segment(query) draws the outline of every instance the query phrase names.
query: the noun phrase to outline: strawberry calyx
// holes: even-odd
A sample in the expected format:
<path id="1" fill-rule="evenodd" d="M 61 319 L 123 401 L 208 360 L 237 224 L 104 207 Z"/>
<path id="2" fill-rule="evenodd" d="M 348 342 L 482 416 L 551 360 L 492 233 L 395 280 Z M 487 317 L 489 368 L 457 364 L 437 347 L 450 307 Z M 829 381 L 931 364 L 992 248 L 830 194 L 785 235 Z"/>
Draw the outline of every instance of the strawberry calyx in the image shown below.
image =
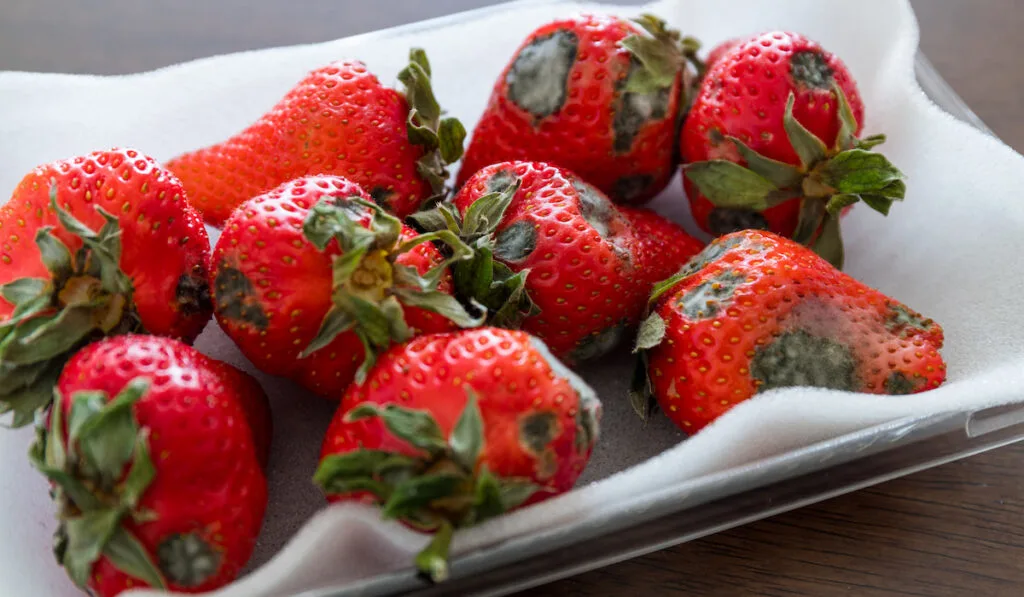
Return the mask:
<path id="1" fill-rule="evenodd" d="M 343 251 L 332 259 L 332 305 L 322 320 L 319 332 L 299 356 L 304 358 L 328 345 L 341 333 L 353 330 L 365 348 L 365 359 L 356 374 L 356 381 L 361 383 L 376 360 L 376 356 L 393 342 L 401 343 L 415 335 L 405 322 L 403 306 L 422 308 L 443 316 L 461 327 L 477 327 L 485 317 L 471 315 L 455 297 L 437 289 L 438 285 L 449 266 L 472 257 L 472 250 L 450 231 L 438 231 L 402 240 L 402 222 L 379 206 L 356 196 L 345 199 L 326 197 L 311 209 L 303 225 L 304 236 L 322 252 L 333 239 Z M 451 250 L 451 256 L 421 276 L 414 268 L 397 263 L 396 258 L 421 244 L 434 241 L 442 242 Z M 358 222 L 369 216 L 369 228 L 364 228 Z"/>
<path id="2" fill-rule="evenodd" d="M 704 74 L 704 64 L 696 57 L 700 47 L 700 42 L 691 37 L 683 37 L 679 31 L 669 28 L 664 20 L 651 14 L 644 14 L 632 20 L 642 27 L 648 35 L 634 34 L 623 39 L 620 43 L 640 63 L 640 68 L 631 70 L 624 91 L 641 94 L 649 94 L 672 88 L 679 74 L 686 72 L 686 67 L 688 62 L 694 65 L 698 73 L 698 78 Z"/>
<path id="3" fill-rule="evenodd" d="M 449 176 L 447 166 L 455 162 L 462 156 L 466 131 L 461 122 L 455 117 L 442 117 L 442 110 L 433 92 L 431 81 L 431 68 L 425 50 L 413 47 L 410 51 L 409 63 L 397 76 L 405 87 L 405 96 L 410 108 L 407 120 L 407 133 L 410 143 L 424 147 L 425 153 L 417 162 L 417 172 L 430 183 L 433 195 L 427 202 L 436 201 L 447 193 L 446 182 Z"/>
<path id="4" fill-rule="evenodd" d="M 47 424 L 44 416 L 39 415 L 35 441 L 29 452 L 30 463 L 52 483 L 51 497 L 58 506 L 59 527 L 55 533 L 54 554 L 75 584 L 85 590 L 93 565 L 104 556 L 115 568 L 156 588 L 166 588 L 166 575 L 154 561 L 134 533 L 124 525 L 128 522 L 142 523 L 154 520 L 155 514 L 140 507 L 141 498 L 156 476 L 148 445 L 148 429 L 140 428 L 132 409 L 150 387 L 146 378 L 136 378 L 111 400 L 101 391 L 75 392 L 66 425 L 58 392 Z"/>
<path id="5" fill-rule="evenodd" d="M 847 207 L 861 201 L 883 215 L 887 215 L 893 203 L 904 199 L 906 190 L 903 174 L 883 155 L 870 150 L 885 141 L 884 134 L 858 139 L 855 135 L 857 124 L 845 94 L 837 84 L 833 83 L 832 90 L 837 99 L 837 110 L 840 126 L 834 146 L 830 148 L 794 118 L 793 111 L 796 96 L 791 92 L 786 105 L 783 124 L 789 140 L 800 161 L 799 165 L 786 164 L 757 153 L 736 137 L 726 137 L 735 146 L 746 165 L 720 159 L 691 163 L 683 166 L 684 174 L 712 204 L 719 208 L 749 212 L 760 212 L 792 200 L 800 201 L 798 222 L 792 238 L 813 250 L 838 268 L 843 267 L 844 255 L 840 226 L 840 214 Z M 714 230 L 720 235 L 733 230 Z"/>
<path id="6" fill-rule="evenodd" d="M 496 327 L 515 328 L 527 317 L 538 314 L 540 310 L 529 297 L 525 285 L 530 269 L 513 272 L 501 259 L 515 260 L 516 255 L 524 253 L 523 246 L 533 242 L 533 236 L 520 234 L 514 224 L 498 235 L 497 228 L 520 187 L 522 181 L 518 176 L 495 178 L 496 184 L 471 204 L 464 215 L 451 202 L 443 202 L 431 209 L 412 214 L 409 219 L 425 231 L 446 231 L 455 235 L 472 250 L 472 258 L 453 264 L 452 271 L 457 296 L 482 305 L 487 311 L 487 323 Z"/>
<path id="7" fill-rule="evenodd" d="M 56 183 L 51 183 L 50 204 L 63 228 L 83 241 L 83 246 L 73 254 L 49 227 L 39 228 L 35 238 L 41 260 L 50 274 L 49 278 L 21 278 L 0 286 L 0 294 L 15 307 L 9 319 L 0 324 L 0 414 L 13 413 L 11 426 L 20 427 L 32 422 L 36 412 L 46 407 L 53 398 L 52 389 L 66 360 L 79 348 L 99 337 L 142 331 L 141 323 L 133 303 L 134 288 L 131 279 L 120 269 L 121 245 L 118 219 L 97 206 L 97 211 L 107 220 L 98 233 L 87 227 L 58 205 Z"/>
<path id="8" fill-rule="evenodd" d="M 313 479 L 329 496 L 363 491 L 372 494 L 380 505 L 382 518 L 401 520 L 417 528 L 435 533 L 432 541 L 416 558 L 417 569 L 431 580 L 437 582 L 447 579 L 449 545 L 455 529 L 470 526 L 502 514 L 524 503 L 536 493 L 547 489 L 527 479 L 497 477 L 480 461 L 485 445 L 484 424 L 475 392 L 466 385 L 467 402 L 449 436 L 445 438 L 438 423 L 429 411 L 405 408 L 394 404 L 361 403 L 344 415 L 347 422 L 378 418 L 393 436 L 407 443 L 419 453 L 415 456 L 396 452 L 362 448 L 345 453 L 326 456 L 321 462 Z"/>

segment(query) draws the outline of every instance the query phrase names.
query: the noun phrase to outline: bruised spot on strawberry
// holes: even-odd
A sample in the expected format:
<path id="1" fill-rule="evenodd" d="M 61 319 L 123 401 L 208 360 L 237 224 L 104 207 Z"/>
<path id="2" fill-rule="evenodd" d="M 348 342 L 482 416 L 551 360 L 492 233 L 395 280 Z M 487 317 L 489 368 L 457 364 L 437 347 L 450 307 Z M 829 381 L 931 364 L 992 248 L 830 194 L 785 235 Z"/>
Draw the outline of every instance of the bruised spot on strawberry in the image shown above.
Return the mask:
<path id="1" fill-rule="evenodd" d="M 694 274 L 720 258 L 729 250 L 738 246 L 743 243 L 743 239 L 736 237 L 728 237 L 726 238 L 717 240 L 711 243 L 689 261 L 674 277 L 682 278 Z"/>
<path id="2" fill-rule="evenodd" d="M 614 109 L 614 118 L 613 122 L 614 134 L 613 150 L 621 155 L 630 151 L 637 135 L 647 122 L 664 120 L 668 114 L 671 87 L 664 87 L 648 93 L 630 92 L 625 91 L 630 81 L 639 73 L 645 76 L 643 65 L 633 56 L 630 65 L 629 74 L 618 83 L 620 93 Z"/>
<path id="3" fill-rule="evenodd" d="M 747 229 L 768 230 L 769 226 L 767 219 L 759 212 L 751 210 L 731 208 L 715 207 L 708 216 L 708 225 L 712 233 L 718 235 L 724 235 Z"/>
<path id="4" fill-rule="evenodd" d="M 611 234 L 610 225 L 611 221 L 615 214 L 615 210 L 610 201 L 599 191 L 590 185 L 576 178 L 572 184 L 578 192 L 581 215 L 598 233 L 602 238 L 606 238 Z"/>
<path id="5" fill-rule="evenodd" d="M 884 382 L 884 389 L 887 394 L 894 395 L 907 395 L 913 393 L 919 389 L 919 385 L 909 378 L 902 372 L 896 371 L 891 374 Z"/>
<path id="6" fill-rule="evenodd" d="M 508 89 L 509 99 L 522 109 L 539 120 L 559 111 L 565 103 L 567 92 L 568 75 L 576 60 L 578 44 L 578 38 L 573 32 L 562 29 L 548 35 L 536 38 L 519 52 L 505 78 Z"/>
<path id="7" fill-rule="evenodd" d="M 186 588 L 199 586 L 218 572 L 221 562 L 221 554 L 207 541 L 195 533 L 172 535 L 160 543 L 157 549 L 158 566 L 166 578 L 175 584 Z"/>
<path id="8" fill-rule="evenodd" d="M 613 192 L 618 199 L 629 202 L 641 197 L 650 186 L 655 182 L 652 176 L 644 174 L 638 174 L 623 177 L 617 180 L 614 185 Z"/>
<path id="9" fill-rule="evenodd" d="M 176 297 L 180 312 L 187 315 L 209 312 L 212 308 L 212 301 L 209 286 L 202 268 L 197 268 L 198 271 L 180 276 L 176 288 Z"/>
<path id="10" fill-rule="evenodd" d="M 576 417 L 577 428 L 576 443 L 576 448 L 579 453 L 586 454 L 594 447 L 599 435 L 599 424 L 602 412 L 601 404 L 594 390 L 577 374 L 569 368 L 552 354 L 546 344 L 539 338 L 531 336 L 529 340 L 534 349 L 538 352 L 556 376 L 567 381 L 576 393 L 579 401 L 579 407 Z"/>
<path id="11" fill-rule="evenodd" d="M 258 329 L 266 329 L 269 324 L 269 320 L 260 305 L 259 299 L 255 295 L 255 289 L 252 283 L 243 272 L 235 268 L 222 264 L 217 273 L 214 283 L 214 295 L 220 315 L 226 318 L 251 325 Z"/>
<path id="12" fill-rule="evenodd" d="M 731 271 L 723 271 L 715 276 L 705 280 L 682 295 L 676 302 L 686 317 L 693 321 L 715 317 L 732 297 L 737 287 L 746 281 L 745 276 Z"/>
<path id="13" fill-rule="evenodd" d="M 794 53 L 790 60 L 790 70 L 793 80 L 802 86 L 814 89 L 831 90 L 834 78 L 834 71 L 820 51 L 811 50 Z"/>
<path id="14" fill-rule="evenodd" d="M 504 168 L 496 171 L 487 181 L 486 184 L 487 192 L 490 193 L 502 192 L 508 189 L 518 179 L 511 170 Z"/>
<path id="15" fill-rule="evenodd" d="M 589 336 L 580 341 L 569 355 L 570 362 L 581 362 L 601 356 L 611 351 L 622 339 L 628 326 L 626 320 Z"/>
<path id="16" fill-rule="evenodd" d="M 851 391 L 857 389 L 856 361 L 849 347 L 835 340 L 812 335 L 801 329 L 784 333 L 766 345 L 757 349 L 751 362 L 750 371 L 753 378 L 759 382 L 758 391 L 795 386 L 807 386 Z"/>
<path id="17" fill-rule="evenodd" d="M 519 437 L 520 443 L 525 450 L 537 458 L 536 469 L 538 478 L 543 479 L 550 478 L 557 470 L 557 458 L 549 444 L 562 433 L 556 414 L 549 412 L 537 412 L 523 417 L 519 422 Z"/>
<path id="18" fill-rule="evenodd" d="M 537 242 L 536 231 L 531 223 L 525 220 L 520 220 L 510 225 L 497 234 L 494 250 L 494 255 L 504 261 L 513 263 L 523 261 L 535 250 Z"/>
<path id="19" fill-rule="evenodd" d="M 934 320 L 923 317 L 921 314 L 915 312 L 900 304 L 893 303 L 888 305 L 890 313 L 886 321 L 886 326 L 890 331 L 899 332 L 904 336 L 909 335 L 907 330 L 914 331 L 926 332 L 935 325 Z"/>

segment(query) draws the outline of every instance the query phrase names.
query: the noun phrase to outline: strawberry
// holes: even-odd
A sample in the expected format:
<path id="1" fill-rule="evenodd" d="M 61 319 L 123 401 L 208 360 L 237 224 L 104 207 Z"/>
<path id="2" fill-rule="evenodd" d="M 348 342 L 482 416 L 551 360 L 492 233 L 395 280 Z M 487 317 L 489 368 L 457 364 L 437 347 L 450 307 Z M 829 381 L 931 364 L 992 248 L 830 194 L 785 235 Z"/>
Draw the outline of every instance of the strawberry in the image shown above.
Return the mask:
<path id="1" fill-rule="evenodd" d="M 257 460 L 252 434 L 242 405 L 257 388 L 239 386 L 218 367 L 210 367 L 208 359 L 182 342 L 164 337 L 124 335 L 91 344 L 71 358 L 60 377 L 56 392 L 58 399 L 46 425 L 41 425 L 29 458 L 51 482 L 60 520 L 53 552 L 78 586 L 97 596 L 113 596 L 132 588 L 148 587 L 187 592 L 204 592 L 224 585 L 236 578 L 252 553 L 267 501 L 266 481 Z"/>
<path id="2" fill-rule="evenodd" d="M 224 142 L 177 157 L 167 164 L 182 180 L 193 202 L 211 225 L 221 225 L 236 206 L 287 181 L 311 174 L 342 174 L 370 191 L 376 202 L 403 219 L 430 197 L 443 194 L 447 174 L 445 166 L 460 158 L 465 131 L 457 119 L 443 118 L 430 84 L 431 69 L 424 52 L 416 48 L 410 52 L 410 64 L 397 76 L 405 87 L 404 94 L 384 86 L 360 61 L 342 60 L 312 71 L 254 124 Z"/>
<path id="3" fill-rule="evenodd" d="M 880 135 L 859 139 L 865 111 L 854 80 L 842 60 L 801 35 L 771 31 L 726 50 L 706 74 L 681 134 L 685 186 L 695 220 L 704 229 L 718 235 L 746 228 L 767 229 L 811 247 L 839 268 L 844 258 L 838 217 L 850 205 L 859 201 L 886 215 L 894 201 L 903 199 L 906 189 L 900 172 L 883 155 L 869 151 L 885 139 Z"/>
<path id="4" fill-rule="evenodd" d="M 601 355 L 616 344 L 626 328 L 639 321 L 647 291 L 637 273 L 638 244 L 631 224 L 602 193 L 565 169 L 543 163 L 505 162 L 486 167 L 470 178 L 450 203 L 412 217 L 427 230 L 448 229 L 457 234 L 476 251 L 475 259 L 455 266 L 455 279 L 458 295 L 474 299 L 488 308 L 490 324 L 501 327 L 520 328 L 543 339 L 559 358 L 574 363 Z"/>
<path id="5" fill-rule="evenodd" d="M 149 158 L 132 149 L 113 149 L 39 166 L 21 180 L 0 215 L 0 413 L 13 411 L 15 427 L 31 423 L 35 411 L 51 401 L 53 386 L 65 360 L 83 344 L 106 335 L 143 331 L 192 341 L 209 321 L 211 308 L 207 278 L 209 239 L 198 215 L 186 200 L 180 181 Z"/>
<path id="6" fill-rule="evenodd" d="M 338 176 L 313 176 L 290 181 L 241 205 L 227 222 L 214 250 L 211 277 L 217 321 L 243 352 L 259 368 L 268 373 L 290 377 L 317 394 L 337 400 L 356 374 L 361 376 L 372 364 L 375 353 L 387 347 L 392 340 L 401 342 L 418 333 L 439 332 L 478 324 L 451 295 L 452 285 L 447 263 L 431 241 L 437 237 L 454 245 L 456 260 L 467 256 L 468 249 L 448 232 L 420 236 L 372 203 L 369 195 L 354 182 Z"/>
<path id="7" fill-rule="evenodd" d="M 673 174 L 680 111 L 692 73 L 685 64 L 697 49 L 695 40 L 681 40 L 678 32 L 669 30 L 661 20 L 648 14 L 636 20 L 639 27 L 617 16 L 583 15 L 546 24 L 529 35 L 498 78 L 486 109 L 476 127 L 458 175 L 458 187 L 484 166 L 507 160 L 545 161 L 570 169 L 618 202 L 644 203 L 665 188 Z"/>
<path id="8" fill-rule="evenodd" d="M 686 432 L 695 433 L 737 404 L 765 390 L 794 386 L 810 386 L 879 394 L 908 394 L 935 388 L 945 380 L 946 367 L 939 352 L 943 344 L 943 329 L 935 322 L 841 272 L 802 245 L 768 232 L 748 230 L 729 234 L 714 241 L 675 276 L 656 287 L 651 299 L 652 313 L 642 326 L 637 343 L 642 362 L 632 397 L 639 414 L 647 416 L 651 394 L 670 419 Z"/>
<path id="9" fill-rule="evenodd" d="M 705 69 L 709 69 L 715 65 L 724 56 L 744 41 L 746 41 L 737 38 L 733 38 L 725 41 L 712 48 L 707 55 L 704 64 Z"/>
<path id="10" fill-rule="evenodd" d="M 704 243 L 692 237 L 679 225 L 651 210 L 627 206 L 620 206 L 619 210 L 632 224 L 637 241 L 637 254 L 635 260 L 639 265 L 637 274 L 643 281 L 644 292 L 649 294 L 655 284 L 669 277 L 680 269 L 695 255 L 703 249 Z"/>
<path id="11" fill-rule="evenodd" d="M 587 463 L 598 434 L 600 405 L 592 389 L 555 359 L 542 342 L 522 332 L 491 328 L 477 329 L 421 336 L 384 354 L 363 384 L 354 384 L 348 389 L 323 441 L 321 461 L 314 478 L 331 501 L 354 500 L 380 504 L 384 518 L 398 519 L 419 529 L 436 533 L 432 542 L 416 559 L 417 567 L 436 581 L 445 579 L 448 546 L 454 529 L 469 526 L 521 506 L 538 502 L 571 489 Z"/>

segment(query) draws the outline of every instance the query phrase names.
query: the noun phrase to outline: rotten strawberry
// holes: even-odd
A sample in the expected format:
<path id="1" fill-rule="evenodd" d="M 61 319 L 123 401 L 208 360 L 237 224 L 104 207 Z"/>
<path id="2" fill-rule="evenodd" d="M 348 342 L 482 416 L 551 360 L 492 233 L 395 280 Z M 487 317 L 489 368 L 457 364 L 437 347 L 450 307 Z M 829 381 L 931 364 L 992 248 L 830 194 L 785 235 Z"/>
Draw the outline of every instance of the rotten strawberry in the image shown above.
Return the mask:
<path id="1" fill-rule="evenodd" d="M 151 159 L 133 149 L 113 149 L 39 166 L 21 180 L 0 214 L 0 413 L 12 412 L 15 427 L 31 423 L 35 411 L 51 401 L 52 389 L 66 359 L 79 347 L 107 335 L 141 331 L 192 341 L 209 321 L 211 308 L 207 278 L 209 240 L 198 214 L 187 202 L 181 182 Z"/>
<path id="2" fill-rule="evenodd" d="M 479 170 L 494 163 L 511 160 L 544 161 L 570 169 L 617 202 L 642 203 L 656 196 L 668 183 L 675 169 L 675 143 L 680 115 L 692 74 L 686 59 L 696 51 L 696 43 L 667 28 L 663 21 L 648 14 L 632 22 L 613 16 L 583 15 L 546 24 L 529 35 L 498 78 L 486 110 L 476 127 L 458 175 L 459 187 Z"/>
<path id="3" fill-rule="evenodd" d="M 657 286 L 651 297 L 651 314 L 642 325 L 636 345 L 642 356 L 633 394 L 635 409 L 646 418 L 654 398 L 668 417 L 687 433 L 695 433 L 736 405 L 761 392 L 776 388 L 808 386 L 877 394 L 908 394 L 937 388 L 945 379 L 946 367 L 939 352 L 943 344 L 943 330 L 937 323 L 841 272 L 806 247 L 772 233 L 748 230 L 718 238 L 676 275 Z"/>
<path id="4" fill-rule="evenodd" d="M 361 375 L 373 364 L 374 355 L 395 341 L 402 342 L 419 333 L 437 332 L 480 324 L 451 296 L 452 284 L 448 264 L 469 256 L 469 250 L 450 231 L 419 235 L 377 206 L 360 186 L 342 177 L 325 175 L 296 179 L 242 204 L 227 222 L 214 250 L 211 282 L 218 322 L 244 353 L 262 371 L 291 378 L 318 394 L 337 401 L 354 376 Z M 430 240 L 448 242 L 453 256 L 446 261 Z"/>
<path id="5" fill-rule="evenodd" d="M 705 76 L 682 131 L 681 140 L 685 187 L 696 222 L 706 231 L 719 235 L 742 229 L 766 229 L 808 246 L 840 268 L 844 257 L 839 218 L 853 203 L 862 202 L 886 216 L 893 202 L 903 199 L 906 190 L 902 173 L 882 155 L 870 150 L 885 140 L 881 134 L 860 139 L 865 110 L 852 75 L 840 59 L 804 36 L 785 32 L 769 32 L 725 48 Z"/>
<path id="6" fill-rule="evenodd" d="M 165 337 L 124 335 L 93 343 L 75 355 L 63 370 L 56 392 L 58 399 L 47 421 L 41 416 L 36 441 L 30 452 L 31 463 L 49 479 L 60 522 L 55 538 L 55 555 L 74 583 L 100 597 L 111 597 L 133 588 L 145 587 L 186 592 L 203 592 L 223 586 L 238 576 L 252 553 L 267 503 L 266 481 L 259 463 L 243 405 L 259 387 L 236 384 L 237 371 L 224 376 L 226 364 L 211 368 L 209 359 L 183 343 Z"/>
<path id="7" fill-rule="evenodd" d="M 421 336 L 384 354 L 363 384 L 353 384 L 346 393 L 325 438 L 315 480 L 331 500 L 357 500 L 379 504 L 384 518 L 397 519 L 434 535 L 432 543 L 415 558 L 418 568 L 436 582 L 447 577 L 448 547 L 454 531 L 570 490 L 585 466 L 598 436 L 600 405 L 592 389 L 553 357 L 542 342 L 521 332 L 489 327 L 450 333 Z"/>
<path id="8" fill-rule="evenodd" d="M 487 308 L 491 325 L 521 329 L 542 338 L 559 358 L 574 363 L 599 356 L 615 346 L 626 330 L 639 320 L 649 288 L 638 273 L 636 258 L 640 248 L 630 221 L 601 192 L 565 169 L 543 163 L 507 162 L 487 166 L 467 181 L 452 202 L 413 216 L 415 221 L 429 230 L 451 230 L 475 250 L 474 260 L 456 265 L 454 276 L 458 294 L 480 302 Z"/>

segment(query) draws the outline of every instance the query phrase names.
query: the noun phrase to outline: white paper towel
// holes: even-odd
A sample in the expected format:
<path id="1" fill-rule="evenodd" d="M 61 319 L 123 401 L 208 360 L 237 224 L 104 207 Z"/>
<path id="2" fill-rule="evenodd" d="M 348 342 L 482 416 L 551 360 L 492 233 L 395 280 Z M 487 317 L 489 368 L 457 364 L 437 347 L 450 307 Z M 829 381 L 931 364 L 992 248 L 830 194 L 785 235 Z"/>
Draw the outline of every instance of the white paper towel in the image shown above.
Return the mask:
<path id="1" fill-rule="evenodd" d="M 602 437 L 584 481 L 598 480 L 572 493 L 459 534 L 454 549 L 460 553 L 507 538 L 643 506 L 653 490 L 903 416 L 1019 400 L 1024 382 L 1024 319 L 1016 302 L 1024 283 L 1024 205 L 1014 198 L 1024 186 L 1024 160 L 1009 148 L 942 113 L 927 100 L 914 81 L 913 60 L 919 36 L 906 1 L 733 0 L 725 13 L 715 0 L 665 0 L 647 8 L 711 46 L 724 39 L 779 27 L 804 33 L 843 57 L 857 78 L 867 107 L 867 133 L 886 132 L 890 140 L 882 149 L 908 175 L 909 195 L 886 220 L 864 208 L 853 211 L 845 226 L 848 272 L 944 324 L 949 381 L 939 390 L 913 396 L 878 397 L 809 389 L 776 390 L 745 403 L 687 442 L 662 418 L 643 430 L 624 400 L 629 365 L 621 352 L 584 371 L 607 405 Z M 0 73 L 0 196 L 6 197 L 23 173 L 40 163 L 113 146 L 132 146 L 161 159 L 226 138 L 274 104 L 306 71 L 341 57 L 359 57 L 386 82 L 401 68 L 411 45 L 426 47 L 434 67 L 436 92 L 445 108 L 471 126 L 483 110 L 495 77 L 525 34 L 542 23 L 584 9 L 633 15 L 636 7 L 532 3 L 467 22 L 377 36 L 360 36 L 328 43 L 223 56 L 126 77 L 102 77 Z M 373 510 L 346 504 L 310 516 L 324 504 L 309 480 L 333 405 L 307 396 L 290 383 L 260 375 L 260 379 L 272 397 L 276 428 L 270 471 L 272 503 L 255 562 L 271 561 L 217 595 L 245 597 L 282 594 L 338 581 L 349 581 L 405 566 L 426 539 L 395 524 L 380 524 Z M 23 459 L 31 432 L 0 432 L 0 587 L 4 595 L 77 595 L 49 554 L 50 534 L 54 525 L 45 485 Z M 253 370 L 221 332 L 211 324 L 197 345 L 209 354 Z M 654 206 L 684 223 L 688 213 L 677 180 Z"/>

